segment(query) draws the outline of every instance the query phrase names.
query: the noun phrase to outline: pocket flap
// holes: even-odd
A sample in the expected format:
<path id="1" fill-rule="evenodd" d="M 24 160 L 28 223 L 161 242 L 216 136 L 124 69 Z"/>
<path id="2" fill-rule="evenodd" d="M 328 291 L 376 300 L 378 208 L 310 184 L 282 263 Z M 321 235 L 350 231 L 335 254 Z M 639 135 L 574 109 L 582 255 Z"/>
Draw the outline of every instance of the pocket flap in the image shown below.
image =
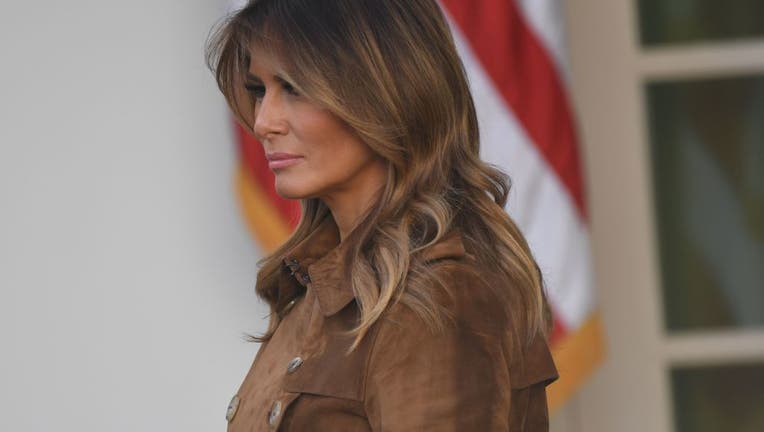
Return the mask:
<path id="1" fill-rule="evenodd" d="M 305 358 L 299 368 L 285 377 L 284 388 L 287 391 L 335 397 L 359 401 L 363 401 L 364 382 L 367 360 L 370 354 L 368 337 L 350 354 L 345 353 L 353 340 L 350 336 L 336 334 L 327 338 L 324 346 L 309 357 Z"/>

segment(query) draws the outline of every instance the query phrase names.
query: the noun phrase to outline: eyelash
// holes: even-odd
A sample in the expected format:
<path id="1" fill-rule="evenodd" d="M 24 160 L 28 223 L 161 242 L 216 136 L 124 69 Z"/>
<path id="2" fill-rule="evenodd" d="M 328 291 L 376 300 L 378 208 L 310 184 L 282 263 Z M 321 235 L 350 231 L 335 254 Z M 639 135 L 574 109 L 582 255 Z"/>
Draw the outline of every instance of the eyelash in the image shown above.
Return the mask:
<path id="1" fill-rule="evenodd" d="M 255 99 L 260 100 L 264 97 L 265 93 L 265 86 L 257 84 L 246 84 L 245 87 L 246 91 L 253 95 Z M 295 96 L 299 95 L 292 85 L 288 83 L 283 83 L 282 86 L 288 93 Z"/>

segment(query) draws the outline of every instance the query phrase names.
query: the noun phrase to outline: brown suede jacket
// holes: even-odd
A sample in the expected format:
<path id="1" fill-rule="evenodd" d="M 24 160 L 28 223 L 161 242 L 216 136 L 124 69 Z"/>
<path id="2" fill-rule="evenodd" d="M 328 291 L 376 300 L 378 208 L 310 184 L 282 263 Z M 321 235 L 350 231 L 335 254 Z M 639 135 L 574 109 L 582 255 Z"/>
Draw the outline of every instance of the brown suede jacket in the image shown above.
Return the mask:
<path id="1" fill-rule="evenodd" d="M 425 250 L 423 256 L 451 287 L 454 293 L 439 300 L 455 317 L 443 332 L 434 333 L 408 308 L 399 303 L 388 309 L 350 356 L 345 354 L 353 339 L 341 333 L 355 327 L 358 311 L 351 287 L 343 279 L 342 245 L 334 219 L 329 215 L 318 229 L 285 256 L 279 290 L 293 291 L 297 284 L 303 285 L 305 294 L 279 311 L 283 317 L 271 339 L 262 345 L 244 381 L 227 409 L 228 432 L 275 431 L 300 432 L 323 431 L 493 431 L 530 432 L 549 431 L 545 387 L 558 376 L 546 342 L 539 338 L 519 356 L 509 354 L 509 330 L 498 319 L 484 285 L 474 274 L 482 271 L 471 254 L 466 251 L 459 230 L 452 231 L 439 242 Z"/>

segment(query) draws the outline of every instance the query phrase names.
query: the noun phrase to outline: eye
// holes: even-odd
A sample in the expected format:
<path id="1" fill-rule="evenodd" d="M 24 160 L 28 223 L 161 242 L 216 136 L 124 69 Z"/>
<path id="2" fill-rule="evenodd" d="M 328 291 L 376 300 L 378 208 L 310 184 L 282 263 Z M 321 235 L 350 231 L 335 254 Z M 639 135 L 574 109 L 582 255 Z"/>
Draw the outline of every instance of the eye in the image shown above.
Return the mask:
<path id="1" fill-rule="evenodd" d="M 290 83 L 286 82 L 284 82 L 282 86 L 283 86 L 284 90 L 285 90 L 292 95 L 296 96 L 300 95 L 299 94 L 294 87 Z"/>
<path id="2" fill-rule="evenodd" d="M 263 85 L 255 84 L 246 84 L 245 87 L 246 91 L 252 95 L 256 100 L 260 100 L 264 97 L 265 93 L 265 88 Z"/>

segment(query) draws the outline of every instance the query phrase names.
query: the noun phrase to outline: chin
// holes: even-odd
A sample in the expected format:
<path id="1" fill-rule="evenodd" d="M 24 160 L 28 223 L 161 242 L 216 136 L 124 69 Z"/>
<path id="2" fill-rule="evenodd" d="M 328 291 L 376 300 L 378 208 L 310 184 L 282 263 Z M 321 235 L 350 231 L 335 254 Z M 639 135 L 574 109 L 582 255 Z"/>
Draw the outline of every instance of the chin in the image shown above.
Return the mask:
<path id="1" fill-rule="evenodd" d="M 277 174 L 274 186 L 276 193 L 281 197 L 285 199 L 298 200 L 312 197 L 311 190 L 301 183 L 285 181 L 285 179 L 279 179 Z"/>

